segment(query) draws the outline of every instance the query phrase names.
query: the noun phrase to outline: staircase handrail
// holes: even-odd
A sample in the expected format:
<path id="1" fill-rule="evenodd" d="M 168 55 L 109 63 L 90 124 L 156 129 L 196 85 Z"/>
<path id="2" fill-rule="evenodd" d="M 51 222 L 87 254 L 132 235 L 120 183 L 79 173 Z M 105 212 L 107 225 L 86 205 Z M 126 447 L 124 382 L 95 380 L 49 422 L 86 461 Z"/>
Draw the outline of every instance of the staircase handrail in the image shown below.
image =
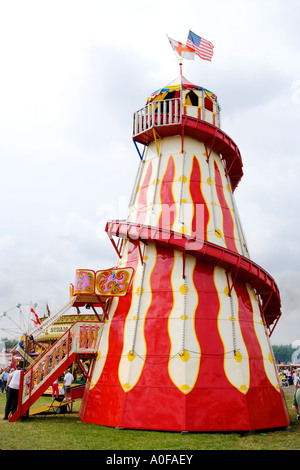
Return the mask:
<path id="1" fill-rule="evenodd" d="M 19 405 L 17 411 L 10 420 L 15 421 L 27 411 L 30 407 L 44 392 L 70 365 L 75 359 L 77 355 L 94 355 L 98 352 L 98 347 L 102 331 L 103 323 L 78 321 L 71 326 L 50 348 L 44 351 L 28 369 L 24 374 L 20 387 Z"/>

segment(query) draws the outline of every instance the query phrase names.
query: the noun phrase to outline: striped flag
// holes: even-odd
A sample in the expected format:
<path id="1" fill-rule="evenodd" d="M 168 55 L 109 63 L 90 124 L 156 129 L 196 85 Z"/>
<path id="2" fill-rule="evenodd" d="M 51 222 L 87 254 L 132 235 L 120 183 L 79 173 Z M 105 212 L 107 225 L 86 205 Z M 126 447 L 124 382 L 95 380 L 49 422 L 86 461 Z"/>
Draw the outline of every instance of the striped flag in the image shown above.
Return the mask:
<path id="1" fill-rule="evenodd" d="M 187 46 L 188 46 L 194 50 L 196 55 L 197 55 L 204 60 L 209 60 L 210 62 L 213 55 L 213 49 L 214 47 L 212 43 L 197 35 L 191 31 L 189 31 L 189 33 L 187 41 Z"/>

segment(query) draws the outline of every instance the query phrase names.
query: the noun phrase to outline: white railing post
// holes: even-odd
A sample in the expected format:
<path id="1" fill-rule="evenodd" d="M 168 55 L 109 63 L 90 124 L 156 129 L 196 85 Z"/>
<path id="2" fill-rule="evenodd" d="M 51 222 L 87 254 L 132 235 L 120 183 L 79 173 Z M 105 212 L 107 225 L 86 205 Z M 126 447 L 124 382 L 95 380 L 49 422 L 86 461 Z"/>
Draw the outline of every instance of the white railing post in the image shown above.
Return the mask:
<path id="1" fill-rule="evenodd" d="M 157 106 L 158 104 L 157 111 L 157 125 L 160 125 L 161 123 L 161 101 L 157 101 Z"/>
<path id="2" fill-rule="evenodd" d="M 155 125 L 155 105 L 152 101 L 151 105 L 152 111 L 152 120 L 151 127 Z"/>
<path id="3" fill-rule="evenodd" d="M 151 128 L 151 115 L 150 110 L 151 108 L 151 104 L 148 104 L 147 107 L 147 129 Z"/>
<path id="4" fill-rule="evenodd" d="M 167 103 L 164 99 L 163 104 L 163 122 L 164 126 L 166 124 L 167 108 Z"/>
<path id="5" fill-rule="evenodd" d="M 178 99 L 175 99 L 174 107 L 175 105 L 174 114 L 174 122 L 177 123 L 178 121 Z"/>
<path id="6" fill-rule="evenodd" d="M 147 122 L 146 118 L 147 112 L 146 106 L 143 110 L 143 131 L 147 130 Z"/>

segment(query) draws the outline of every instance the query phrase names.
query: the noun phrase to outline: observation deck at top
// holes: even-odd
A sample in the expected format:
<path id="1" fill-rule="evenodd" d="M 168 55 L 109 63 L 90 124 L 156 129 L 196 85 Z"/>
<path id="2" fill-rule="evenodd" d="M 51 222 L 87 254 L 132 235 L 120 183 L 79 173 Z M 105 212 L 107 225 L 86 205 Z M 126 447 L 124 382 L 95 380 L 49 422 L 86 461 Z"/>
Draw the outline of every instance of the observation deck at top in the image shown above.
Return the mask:
<path id="1" fill-rule="evenodd" d="M 178 135 L 182 137 L 182 152 L 184 135 L 190 136 L 202 142 L 209 147 L 207 155 L 213 150 L 221 155 L 225 170 L 230 180 L 233 192 L 243 176 L 243 165 L 241 155 L 238 147 L 230 137 L 220 129 L 220 108 L 216 95 L 202 87 L 193 84 L 183 77 L 178 77 L 174 82 L 152 94 L 144 107 L 133 114 L 133 140 L 147 146 L 157 138 Z"/>

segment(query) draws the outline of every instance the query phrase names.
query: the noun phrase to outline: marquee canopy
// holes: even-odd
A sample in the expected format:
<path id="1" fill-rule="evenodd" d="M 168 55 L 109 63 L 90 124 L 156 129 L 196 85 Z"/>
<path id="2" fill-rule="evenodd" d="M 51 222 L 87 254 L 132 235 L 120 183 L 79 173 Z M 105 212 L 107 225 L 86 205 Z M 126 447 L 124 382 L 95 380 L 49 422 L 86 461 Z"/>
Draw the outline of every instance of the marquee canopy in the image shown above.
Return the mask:
<path id="1" fill-rule="evenodd" d="M 187 89 L 191 90 L 193 89 L 204 90 L 208 95 L 214 99 L 217 98 L 215 94 L 208 90 L 203 87 L 201 87 L 192 83 L 183 76 L 182 75 L 177 77 L 177 78 L 167 85 L 159 89 L 152 93 L 150 97 L 147 98 L 147 103 L 154 101 L 162 100 L 166 98 L 169 93 L 172 93 L 169 98 L 174 98 L 178 96 L 179 98 L 180 89 L 187 90 Z"/>

